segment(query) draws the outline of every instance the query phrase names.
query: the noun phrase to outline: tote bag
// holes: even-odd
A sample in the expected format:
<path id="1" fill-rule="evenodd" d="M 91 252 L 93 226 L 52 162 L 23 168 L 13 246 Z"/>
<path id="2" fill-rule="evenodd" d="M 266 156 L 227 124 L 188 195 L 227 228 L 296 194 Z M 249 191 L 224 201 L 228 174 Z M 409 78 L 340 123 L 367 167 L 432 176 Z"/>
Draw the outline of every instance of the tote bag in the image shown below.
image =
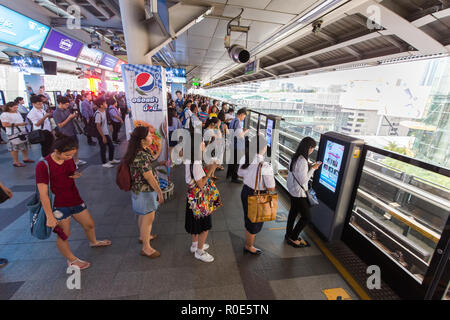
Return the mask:
<path id="1" fill-rule="evenodd" d="M 44 209 L 41 202 L 39 192 L 36 185 L 36 191 L 31 200 L 26 205 L 28 209 L 30 218 L 30 229 L 32 236 L 42 240 L 48 239 L 52 233 L 52 228 L 46 226 L 47 220 Z M 51 208 L 53 209 L 54 197 L 53 193 L 51 191 L 50 174 L 48 162 L 44 159 L 45 160 L 41 160 L 46 164 L 48 171 L 49 178 L 48 193 L 51 204 Z"/>
<path id="2" fill-rule="evenodd" d="M 192 211 L 195 218 L 202 218 L 208 216 L 222 206 L 220 194 L 214 182 L 209 179 L 206 183 L 203 188 L 198 187 L 198 186 L 194 179 L 192 179 L 189 185 L 187 198 L 188 200 L 189 206 Z"/>
<path id="3" fill-rule="evenodd" d="M 271 221 L 275 220 L 277 215 L 278 193 L 262 193 L 258 188 L 260 179 L 262 181 L 262 171 L 263 161 L 258 166 L 256 177 L 254 192 L 254 195 L 248 196 L 248 216 L 249 220 L 253 223 L 257 223 Z"/>

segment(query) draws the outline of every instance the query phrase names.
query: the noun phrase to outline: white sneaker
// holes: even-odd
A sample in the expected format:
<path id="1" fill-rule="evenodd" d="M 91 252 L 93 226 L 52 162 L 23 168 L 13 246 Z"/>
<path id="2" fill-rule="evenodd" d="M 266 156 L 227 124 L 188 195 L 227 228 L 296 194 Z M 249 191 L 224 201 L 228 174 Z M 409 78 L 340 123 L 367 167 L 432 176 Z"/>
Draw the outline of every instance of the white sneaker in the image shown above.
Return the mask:
<path id="1" fill-rule="evenodd" d="M 106 163 L 102 165 L 104 168 L 112 168 L 115 166 L 113 165 L 109 162 Z"/>
<path id="2" fill-rule="evenodd" d="M 205 251 L 203 250 L 196 250 L 195 254 L 195 258 L 200 260 L 204 262 L 212 262 L 214 261 L 214 257 Z"/>
<path id="3" fill-rule="evenodd" d="M 191 246 L 190 251 L 192 252 L 190 253 L 195 253 L 197 250 L 197 246 Z M 209 245 L 205 243 L 203 246 L 203 250 L 207 250 L 209 247 Z"/>
<path id="4" fill-rule="evenodd" d="M 117 164 L 121 163 L 121 161 L 116 159 L 114 159 L 109 162 L 112 164 Z"/>
<path id="5" fill-rule="evenodd" d="M 83 165 L 87 163 L 88 162 L 81 160 L 77 160 L 79 161 L 75 164 L 78 166 L 79 165 Z"/>

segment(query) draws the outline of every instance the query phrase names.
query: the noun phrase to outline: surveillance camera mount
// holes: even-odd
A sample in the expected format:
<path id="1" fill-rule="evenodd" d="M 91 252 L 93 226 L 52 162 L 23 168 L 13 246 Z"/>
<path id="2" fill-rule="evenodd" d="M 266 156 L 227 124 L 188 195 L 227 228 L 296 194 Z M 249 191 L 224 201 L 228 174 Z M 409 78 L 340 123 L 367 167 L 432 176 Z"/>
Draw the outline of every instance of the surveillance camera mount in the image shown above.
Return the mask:
<path id="1" fill-rule="evenodd" d="M 232 19 L 231 19 L 227 25 L 227 34 L 225 37 L 225 47 L 226 49 L 230 49 L 231 45 L 231 32 L 238 32 L 245 33 L 246 35 L 246 42 L 245 49 L 247 49 L 248 43 L 248 32 L 250 28 L 249 26 L 241 26 L 241 22 L 240 19 L 242 14 L 244 10 L 242 7 L 239 15 Z M 237 21 L 237 25 L 232 25 L 232 22 L 236 20 Z"/>

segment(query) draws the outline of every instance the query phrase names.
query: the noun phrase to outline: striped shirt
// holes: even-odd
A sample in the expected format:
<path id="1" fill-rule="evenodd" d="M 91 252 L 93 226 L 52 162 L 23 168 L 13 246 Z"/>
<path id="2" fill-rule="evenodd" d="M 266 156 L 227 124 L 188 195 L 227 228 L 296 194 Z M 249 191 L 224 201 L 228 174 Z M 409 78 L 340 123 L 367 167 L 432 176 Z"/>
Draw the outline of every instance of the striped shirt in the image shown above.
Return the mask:
<path id="1" fill-rule="evenodd" d="M 205 123 L 208 117 L 208 113 L 204 112 L 199 112 L 199 117 L 198 115 L 199 119 L 203 122 L 201 123 Z"/>

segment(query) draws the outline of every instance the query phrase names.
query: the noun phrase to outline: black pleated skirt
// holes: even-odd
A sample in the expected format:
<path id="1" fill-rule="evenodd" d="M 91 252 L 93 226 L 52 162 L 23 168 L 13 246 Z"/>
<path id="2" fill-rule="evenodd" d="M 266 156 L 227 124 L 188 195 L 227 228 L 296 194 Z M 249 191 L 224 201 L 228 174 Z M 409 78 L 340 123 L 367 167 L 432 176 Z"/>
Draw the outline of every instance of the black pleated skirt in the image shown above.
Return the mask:
<path id="1" fill-rule="evenodd" d="M 185 229 L 187 233 L 195 235 L 201 234 L 202 232 L 210 230 L 212 228 L 212 224 L 211 215 L 201 218 L 195 218 L 193 212 L 189 207 L 189 204 L 186 197 L 186 208 L 185 225 Z"/>

